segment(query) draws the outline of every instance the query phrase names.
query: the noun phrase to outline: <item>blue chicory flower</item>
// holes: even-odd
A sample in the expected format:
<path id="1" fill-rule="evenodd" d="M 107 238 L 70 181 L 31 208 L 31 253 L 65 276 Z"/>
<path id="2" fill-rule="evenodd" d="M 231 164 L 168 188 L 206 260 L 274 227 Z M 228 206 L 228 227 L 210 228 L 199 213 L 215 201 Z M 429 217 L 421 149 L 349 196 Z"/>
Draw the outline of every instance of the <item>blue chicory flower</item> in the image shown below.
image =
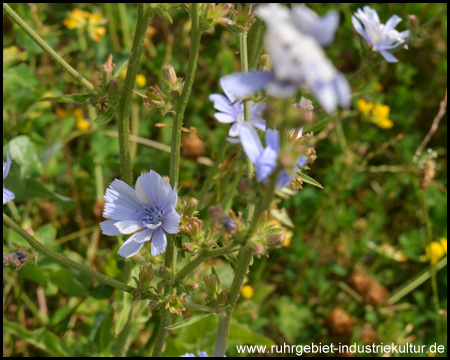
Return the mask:
<path id="1" fill-rule="evenodd" d="M 104 197 L 106 202 L 103 217 L 110 219 L 100 223 L 103 234 L 111 236 L 134 233 L 119 249 L 118 254 L 126 258 L 133 256 L 141 249 L 145 242 L 151 241 L 151 254 L 155 256 L 165 251 L 167 244 L 166 233 L 175 234 L 179 232 L 179 223 L 182 217 L 176 212 L 177 196 L 176 186 L 173 190 L 168 182 L 153 170 L 138 177 L 134 189 L 122 181 L 117 179 L 112 182 Z"/>
<path id="2" fill-rule="evenodd" d="M 198 357 L 209 357 L 207 353 L 204 351 L 198 351 L 197 354 L 198 352 Z M 192 353 L 186 353 L 186 354 L 179 356 L 182 357 L 197 357 Z"/>
<path id="3" fill-rule="evenodd" d="M 273 129 L 266 129 L 266 146 L 264 149 L 257 133 L 252 127 L 247 124 L 241 127 L 240 138 L 245 152 L 254 165 L 258 182 L 259 181 L 265 183 L 268 181 L 270 174 L 276 169 L 278 156 L 280 149 L 280 135 L 278 131 Z M 301 155 L 298 158 L 292 174 L 289 174 L 285 169 L 281 170 L 276 182 L 276 188 L 279 189 L 289 185 L 294 179 L 298 169 L 307 163 L 308 157 Z"/>
<path id="4" fill-rule="evenodd" d="M 387 62 L 396 62 L 399 60 L 387 50 L 395 49 L 405 43 L 405 40 L 410 34 L 409 30 L 398 32 L 395 28 L 402 20 L 399 16 L 394 15 L 388 20 L 386 24 L 381 24 L 379 17 L 376 11 L 368 6 L 364 6 L 363 10 L 358 9 L 354 16 L 352 16 L 352 22 L 355 29 L 373 49 L 375 51 L 379 51 Z"/>
<path id="5" fill-rule="evenodd" d="M 222 123 L 234 123 L 229 132 L 229 136 L 234 137 L 238 137 L 241 124 L 245 122 L 244 113 L 244 104 L 236 99 L 233 94 L 233 89 L 221 80 L 220 83 L 222 88 L 226 95 L 226 97 L 220 94 L 212 94 L 209 98 L 214 104 L 214 108 L 219 111 L 214 115 L 217 120 Z M 254 104 L 253 101 L 250 101 L 250 114 L 251 124 L 260 130 L 265 131 L 266 123 L 261 117 L 262 113 L 265 108 L 265 104 L 263 103 Z"/>
<path id="6" fill-rule="evenodd" d="M 223 84 L 228 87 L 236 98 L 243 98 L 263 89 L 271 95 L 277 97 L 289 97 L 301 86 L 307 86 L 323 107 L 329 113 L 335 111 L 338 104 L 348 108 L 350 104 L 351 89 L 344 75 L 336 69 L 327 58 L 321 46 L 329 44 L 334 38 L 334 34 L 337 27 L 338 17 L 337 13 L 329 13 L 325 17 L 314 20 L 312 11 L 301 5 L 294 6 L 291 12 L 287 7 L 277 4 L 268 4 L 257 8 L 257 15 L 265 21 L 267 25 L 266 44 L 273 66 L 272 72 L 235 73 L 224 77 Z"/>
<path id="7" fill-rule="evenodd" d="M 11 159 L 10 158 L 9 153 L 7 153 L 7 159 L 6 164 L 4 161 L 3 164 L 3 181 L 6 178 L 10 170 L 11 163 Z M 15 198 L 15 195 L 9 190 L 5 188 L 3 188 L 3 204 L 5 204 Z"/>

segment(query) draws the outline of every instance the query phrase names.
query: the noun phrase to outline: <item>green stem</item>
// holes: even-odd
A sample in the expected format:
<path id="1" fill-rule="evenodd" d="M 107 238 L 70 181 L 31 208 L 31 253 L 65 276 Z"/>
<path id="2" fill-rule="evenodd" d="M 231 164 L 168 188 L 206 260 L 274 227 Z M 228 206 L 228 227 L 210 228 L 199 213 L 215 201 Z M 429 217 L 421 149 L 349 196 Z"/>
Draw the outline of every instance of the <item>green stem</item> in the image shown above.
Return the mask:
<path id="1" fill-rule="evenodd" d="M 229 246 L 225 247 L 202 252 L 195 259 L 191 261 L 180 270 L 177 275 L 177 279 L 180 281 L 188 276 L 202 263 L 209 258 L 221 256 L 235 252 L 241 250 L 234 245 Z"/>
<path id="2" fill-rule="evenodd" d="M 199 51 L 201 34 L 199 27 L 199 12 L 197 3 L 192 3 L 191 16 L 192 25 L 191 36 L 191 46 L 186 80 L 177 106 L 173 125 L 171 147 L 170 172 L 170 182 L 173 187 L 178 183 L 179 173 L 180 151 L 182 127 L 184 114 L 192 88 L 195 76 Z"/>
<path id="3" fill-rule="evenodd" d="M 94 91 L 94 85 L 92 84 L 86 79 L 81 75 L 72 67 L 55 51 L 23 20 L 7 3 L 3 3 L 3 8 L 10 19 L 25 31 L 42 49 L 64 69 L 79 83 L 89 91 Z"/>
<path id="4" fill-rule="evenodd" d="M 131 293 L 136 289 L 134 288 L 91 269 L 86 266 L 74 261 L 48 249 L 45 246 L 35 239 L 4 213 L 3 214 L 3 223 L 5 224 L 22 237 L 28 242 L 30 246 L 41 254 L 61 264 L 79 271 L 80 272 L 103 283 L 125 292 Z"/>
<path id="5" fill-rule="evenodd" d="M 229 296 L 227 304 L 231 307 L 225 313 L 224 318 L 219 318 L 218 333 L 214 355 L 216 357 L 223 357 L 225 354 L 227 341 L 232 313 L 237 301 L 249 266 L 252 260 L 252 251 L 250 248 L 246 248 L 241 251 L 237 260 L 238 265 L 236 269 L 235 274 L 230 290 Z M 266 195 L 260 202 L 256 208 L 254 215 L 247 234 L 247 239 L 249 239 L 256 229 L 259 223 L 260 218 L 264 211 L 268 210 L 272 201 L 274 195 L 277 177 L 281 169 L 282 168 L 278 167 L 271 175 L 270 181 L 267 187 Z"/>
<path id="6" fill-rule="evenodd" d="M 136 77 L 139 71 L 146 31 L 151 14 L 150 6 L 144 2 L 137 5 L 138 12 L 137 17 L 137 22 L 128 68 L 124 85 L 118 107 L 118 116 L 117 123 L 119 136 L 120 158 L 121 179 L 132 187 L 133 178 L 131 162 L 130 145 L 130 113 L 131 99 L 133 92 Z"/>
<path id="7" fill-rule="evenodd" d="M 165 339 L 167 332 L 167 326 L 169 326 L 170 322 L 170 314 L 168 310 L 164 309 L 161 312 L 160 317 L 160 321 L 158 327 L 155 343 L 152 356 L 155 357 L 161 357 L 163 347 L 165 340 Z"/>
<path id="8" fill-rule="evenodd" d="M 181 137 L 184 114 L 190 95 L 194 81 L 197 65 L 200 44 L 201 32 L 199 28 L 199 12 L 197 3 L 192 3 L 191 14 L 192 27 L 191 34 L 191 44 L 187 74 L 185 83 L 177 106 L 173 124 L 171 145 L 170 168 L 170 183 L 173 188 L 178 184 L 179 176 L 180 151 L 181 143 Z M 173 236 L 169 236 L 168 243 L 165 255 L 165 265 L 175 271 L 176 263 L 176 254 Z"/>
<path id="9" fill-rule="evenodd" d="M 112 8 L 112 4 L 110 3 L 104 3 L 106 13 L 108 20 L 108 31 L 110 36 L 114 51 L 116 53 L 120 51 L 120 44 L 117 32 L 115 19 L 114 18 L 114 14 Z"/>

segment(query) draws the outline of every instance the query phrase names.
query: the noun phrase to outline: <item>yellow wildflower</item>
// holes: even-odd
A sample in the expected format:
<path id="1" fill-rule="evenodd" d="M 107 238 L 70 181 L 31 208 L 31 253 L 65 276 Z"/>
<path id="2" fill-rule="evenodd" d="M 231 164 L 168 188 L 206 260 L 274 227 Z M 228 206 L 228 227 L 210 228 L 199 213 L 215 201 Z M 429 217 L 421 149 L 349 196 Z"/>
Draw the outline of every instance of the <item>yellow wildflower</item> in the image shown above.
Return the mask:
<path id="1" fill-rule="evenodd" d="M 447 253 L 447 243 L 446 239 L 442 239 L 440 242 L 434 241 L 428 246 L 427 245 L 425 259 L 430 261 L 433 265 L 437 264 L 440 259 L 444 257 Z"/>
<path id="2" fill-rule="evenodd" d="M 77 119 L 77 128 L 82 131 L 87 131 L 89 130 L 91 125 L 90 122 L 84 119 Z"/>
<path id="3" fill-rule="evenodd" d="M 92 13 L 84 11 L 77 9 L 73 9 L 70 14 L 69 18 L 63 20 L 63 23 L 67 28 L 72 30 L 77 29 L 87 29 L 88 34 L 94 41 L 99 42 L 101 38 L 106 32 L 106 28 L 100 25 L 105 23 L 106 20 L 101 13 Z"/>
<path id="4" fill-rule="evenodd" d="M 283 247 L 289 247 L 291 245 L 292 235 L 293 233 L 290 231 L 286 231 L 285 236 L 284 242 L 282 244 Z"/>
<path id="5" fill-rule="evenodd" d="M 254 295 L 254 291 L 253 287 L 249 285 L 245 285 L 241 290 L 241 294 L 244 298 L 249 299 L 251 299 Z"/>
<path id="6" fill-rule="evenodd" d="M 125 69 L 121 72 L 120 77 L 122 80 L 125 80 L 127 72 L 127 69 Z"/>
<path id="7" fill-rule="evenodd" d="M 357 107 L 358 109 L 363 115 L 368 116 L 372 110 L 374 105 L 372 102 L 368 102 L 364 99 L 360 98 L 357 102 Z"/>
<path id="8" fill-rule="evenodd" d="M 73 9 L 68 19 L 63 19 L 63 23 L 67 28 L 72 30 L 75 29 L 81 29 L 85 27 L 87 23 L 87 19 L 89 18 L 90 13 L 86 11 L 84 11 L 77 9 Z"/>
<path id="9" fill-rule="evenodd" d="M 76 119 L 77 120 L 76 125 L 77 128 L 82 131 L 87 131 L 89 130 L 91 125 L 90 122 L 85 119 L 84 116 L 83 110 L 81 108 L 77 108 L 73 111 L 73 115 Z"/>
<path id="10" fill-rule="evenodd" d="M 144 75 L 140 74 L 139 73 L 136 77 L 136 84 L 141 88 L 145 87 L 146 83 L 146 77 Z"/>
<path id="11" fill-rule="evenodd" d="M 378 103 L 368 102 L 364 99 L 358 99 L 357 104 L 358 109 L 364 117 L 375 124 L 381 128 L 386 129 L 392 128 L 394 124 L 392 120 L 389 119 L 390 107 L 387 105 L 380 104 Z"/>

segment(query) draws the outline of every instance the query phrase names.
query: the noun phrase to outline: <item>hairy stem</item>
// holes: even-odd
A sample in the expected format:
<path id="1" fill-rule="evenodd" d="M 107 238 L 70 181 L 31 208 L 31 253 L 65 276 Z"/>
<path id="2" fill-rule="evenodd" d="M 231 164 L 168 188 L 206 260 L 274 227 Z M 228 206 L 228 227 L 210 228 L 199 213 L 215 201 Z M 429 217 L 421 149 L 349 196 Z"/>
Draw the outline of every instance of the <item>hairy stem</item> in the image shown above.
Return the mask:
<path id="1" fill-rule="evenodd" d="M 145 36 L 149 20 L 151 16 L 150 6 L 144 2 L 137 5 L 138 12 L 137 17 L 137 23 L 131 52 L 129 60 L 129 64 L 124 85 L 118 107 L 118 115 L 117 122 L 119 138 L 121 179 L 129 185 L 132 186 L 133 179 L 132 172 L 130 148 L 130 114 L 131 98 L 135 84 L 135 80 L 140 68 L 140 64 L 142 55 Z"/>
<path id="2" fill-rule="evenodd" d="M 46 248 L 45 246 L 35 239 L 22 228 L 13 220 L 3 213 L 3 223 L 5 224 L 27 241 L 31 247 L 42 255 L 51 259 L 61 264 L 79 271 L 80 272 L 103 283 L 125 292 L 131 293 L 136 289 L 134 288 L 89 268 L 88 267 Z"/>

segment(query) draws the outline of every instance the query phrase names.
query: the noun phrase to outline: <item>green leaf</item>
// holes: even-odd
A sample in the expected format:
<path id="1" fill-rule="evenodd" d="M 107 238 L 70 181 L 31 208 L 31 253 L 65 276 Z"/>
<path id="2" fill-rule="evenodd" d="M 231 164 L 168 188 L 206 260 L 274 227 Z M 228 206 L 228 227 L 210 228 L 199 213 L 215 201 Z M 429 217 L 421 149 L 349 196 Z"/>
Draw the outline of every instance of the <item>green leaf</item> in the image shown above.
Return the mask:
<path id="1" fill-rule="evenodd" d="M 117 336 L 123 329 L 128 320 L 130 311 L 131 310 L 132 298 L 130 294 L 122 292 L 120 292 L 118 304 L 116 311 L 118 313 L 118 317 L 115 326 L 115 336 Z"/>
<path id="2" fill-rule="evenodd" d="M 87 288 L 73 276 L 69 269 L 62 269 L 54 272 L 49 272 L 50 281 L 58 287 L 62 291 L 67 294 L 71 296 L 78 297 L 84 297 L 87 293 Z"/>
<path id="3" fill-rule="evenodd" d="M 43 328 L 30 331 L 22 327 L 18 324 L 10 322 L 4 319 L 3 322 L 3 329 L 9 332 L 19 338 L 24 340 L 30 344 L 48 353 L 49 355 L 57 357 L 68 357 L 69 355 L 62 348 L 60 344 L 60 340 L 58 336 Z"/>
<path id="4" fill-rule="evenodd" d="M 103 356 L 109 356 L 111 347 L 110 346 L 111 342 L 113 338 L 113 333 L 112 328 L 114 315 L 114 311 L 112 309 L 107 316 L 103 320 L 97 330 L 94 337 L 94 343 L 98 345 L 101 352 Z"/>
<path id="5" fill-rule="evenodd" d="M 169 325 L 171 326 L 166 327 L 167 330 L 173 330 L 189 326 L 201 320 L 202 319 L 207 317 L 211 315 L 211 313 L 198 313 L 194 315 L 175 324 Z"/>
<path id="6" fill-rule="evenodd" d="M 83 103 L 88 102 L 92 99 L 92 94 L 90 93 L 87 93 L 83 94 L 76 94 L 64 95 L 52 97 L 45 97 L 40 99 L 39 102 L 48 102 L 69 103 Z"/>
<path id="7" fill-rule="evenodd" d="M 315 180 L 308 176 L 302 173 L 300 173 L 299 176 L 303 182 L 304 182 L 317 187 L 321 189 L 324 189 L 322 185 Z"/>
<path id="8" fill-rule="evenodd" d="M 241 345 L 245 344 L 256 345 L 260 345 L 271 346 L 275 344 L 275 342 L 269 338 L 263 335 L 254 332 L 246 325 L 241 324 L 234 320 L 232 320 L 230 328 L 229 341 L 230 344 L 237 344 Z"/>
<path id="9" fill-rule="evenodd" d="M 142 90 L 133 90 L 134 93 L 139 96 L 143 98 L 147 98 L 146 92 Z"/>
<path id="10" fill-rule="evenodd" d="M 19 173 L 16 167 L 12 167 L 9 176 L 6 178 L 5 183 L 6 187 L 15 194 L 15 201 L 27 200 L 34 198 L 38 198 L 54 200 L 63 205 L 65 209 L 70 209 L 75 206 L 76 202 L 72 199 L 59 194 L 51 190 L 36 180 L 31 178 L 23 178 Z"/>
<path id="11" fill-rule="evenodd" d="M 158 9 L 163 16 L 172 24 L 173 24 L 173 21 L 171 17 L 168 12 L 167 12 L 161 8 Z"/>
<path id="12" fill-rule="evenodd" d="M 107 111 L 100 114 L 94 121 L 99 124 L 104 124 L 110 122 L 113 118 L 115 114 L 115 110 L 114 107 L 110 106 L 107 110 Z"/>
<path id="13" fill-rule="evenodd" d="M 21 166 L 21 175 L 41 175 L 43 171 L 43 167 L 40 159 L 38 155 L 38 151 L 35 145 L 28 136 L 24 135 L 16 137 L 9 142 L 8 147 L 12 160 Z"/>
<path id="14" fill-rule="evenodd" d="M 26 265 L 18 271 L 19 276 L 28 279 L 37 283 L 44 286 L 48 283 L 48 278 L 43 270 L 39 267 L 32 263 L 29 263 Z"/>

